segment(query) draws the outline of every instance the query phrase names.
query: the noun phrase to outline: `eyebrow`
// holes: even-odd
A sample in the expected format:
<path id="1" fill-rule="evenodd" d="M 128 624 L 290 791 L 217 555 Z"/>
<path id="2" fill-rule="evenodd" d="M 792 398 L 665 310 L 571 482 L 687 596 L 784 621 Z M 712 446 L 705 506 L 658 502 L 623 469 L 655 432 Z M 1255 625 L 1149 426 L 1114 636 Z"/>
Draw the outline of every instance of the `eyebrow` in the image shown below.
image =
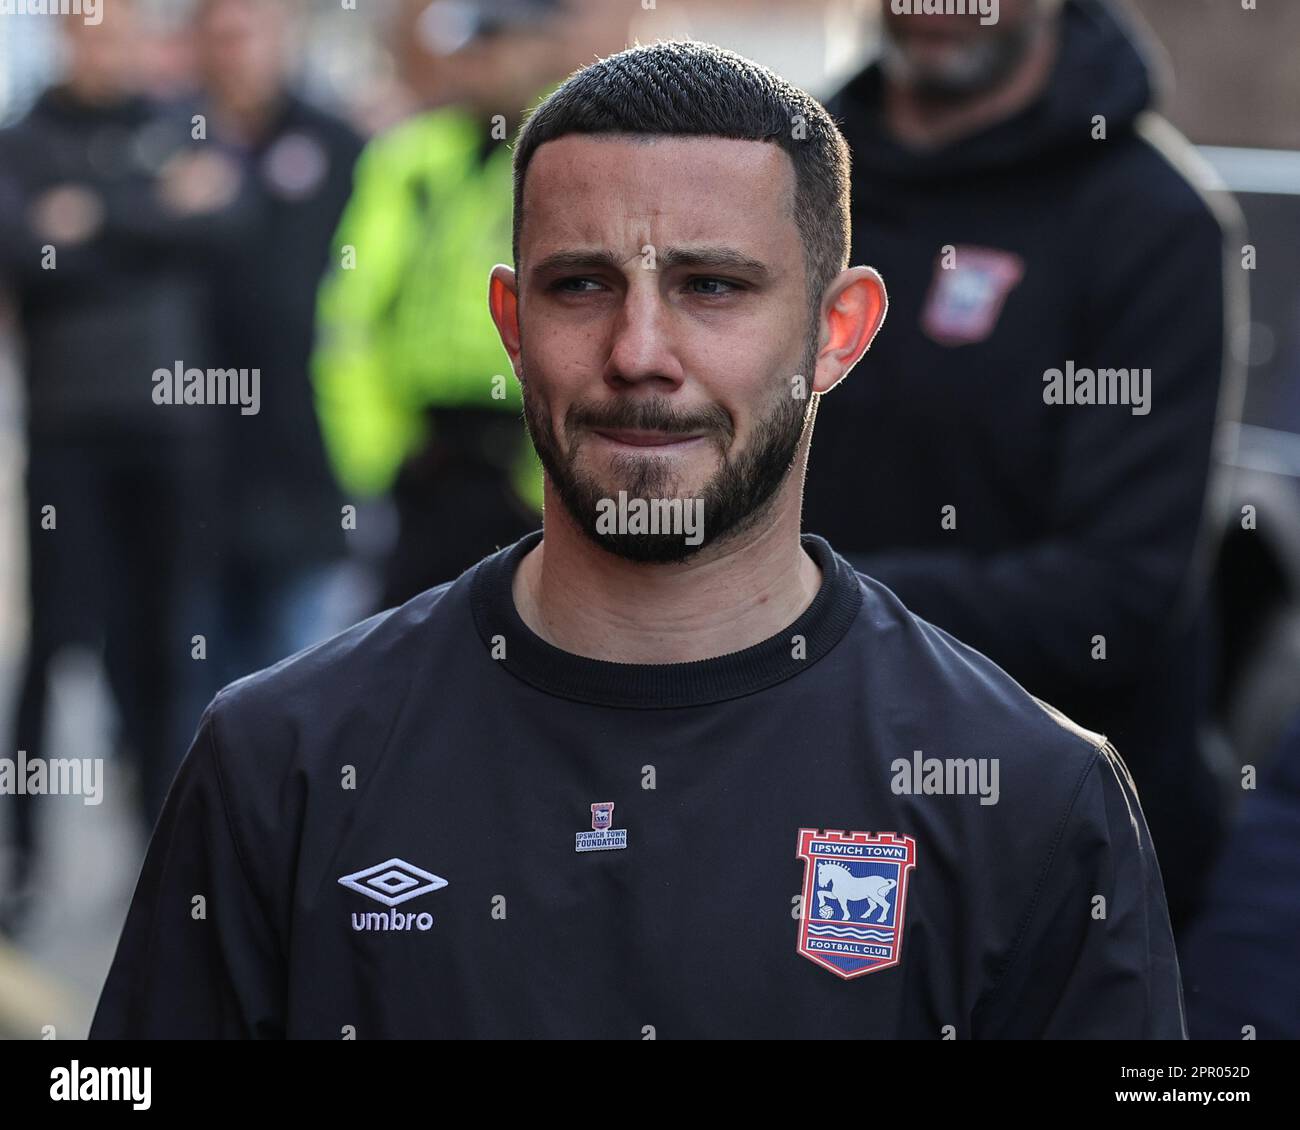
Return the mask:
<path id="1" fill-rule="evenodd" d="M 695 246 L 691 247 L 668 247 L 656 253 L 656 265 L 661 268 L 690 267 L 733 270 L 748 274 L 764 281 L 771 277 L 771 271 L 763 262 L 726 246 Z M 622 269 L 622 261 L 616 253 L 607 249 L 580 249 L 555 252 L 539 261 L 530 272 L 535 276 L 556 271 L 606 268 L 618 271 Z"/>

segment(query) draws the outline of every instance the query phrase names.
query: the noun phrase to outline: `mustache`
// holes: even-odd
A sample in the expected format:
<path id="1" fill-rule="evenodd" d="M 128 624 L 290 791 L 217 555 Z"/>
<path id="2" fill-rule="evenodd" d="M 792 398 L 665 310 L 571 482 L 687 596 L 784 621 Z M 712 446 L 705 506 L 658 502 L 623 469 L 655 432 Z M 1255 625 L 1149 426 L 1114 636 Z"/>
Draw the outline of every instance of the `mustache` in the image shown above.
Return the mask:
<path id="1" fill-rule="evenodd" d="M 674 412 L 662 398 L 644 399 L 625 399 L 602 405 L 573 404 L 566 413 L 565 429 L 570 438 L 578 431 L 584 429 L 637 430 L 653 431 L 668 434 L 718 434 L 729 440 L 734 438 L 734 424 L 729 413 L 717 405 L 688 412 Z"/>

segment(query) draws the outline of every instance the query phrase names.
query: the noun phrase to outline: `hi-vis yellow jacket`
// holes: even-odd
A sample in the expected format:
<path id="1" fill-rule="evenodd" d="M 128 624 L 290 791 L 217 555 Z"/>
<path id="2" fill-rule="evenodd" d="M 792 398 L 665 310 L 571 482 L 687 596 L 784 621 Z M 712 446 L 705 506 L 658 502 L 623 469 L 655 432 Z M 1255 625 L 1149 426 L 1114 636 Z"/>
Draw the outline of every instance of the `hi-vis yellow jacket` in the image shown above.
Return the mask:
<path id="1" fill-rule="evenodd" d="M 335 237 L 333 268 L 322 284 L 318 302 L 318 338 L 312 364 L 318 413 L 327 450 L 339 481 L 351 494 L 372 495 L 389 489 L 402 462 L 427 439 L 426 407 L 490 406 L 519 416 L 519 448 L 508 470 L 519 496 L 541 511 L 542 473 L 524 429 L 520 391 L 487 307 L 488 277 L 493 264 L 511 262 L 511 145 L 498 140 L 484 162 L 478 158 L 484 135 L 474 119 L 453 107 L 421 114 L 370 142 L 357 166 L 353 193 Z"/>

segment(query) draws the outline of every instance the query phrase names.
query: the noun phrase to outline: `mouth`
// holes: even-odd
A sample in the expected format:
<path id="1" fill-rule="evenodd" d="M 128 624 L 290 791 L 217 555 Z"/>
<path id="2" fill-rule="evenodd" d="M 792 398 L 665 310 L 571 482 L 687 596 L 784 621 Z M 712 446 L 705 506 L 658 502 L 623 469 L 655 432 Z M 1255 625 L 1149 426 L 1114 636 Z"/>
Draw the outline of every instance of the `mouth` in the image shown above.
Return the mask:
<path id="1" fill-rule="evenodd" d="M 704 437 L 699 434 L 672 433 L 649 430 L 621 429 L 593 429 L 595 435 L 612 444 L 642 449 L 665 450 L 681 449 L 701 441 Z"/>

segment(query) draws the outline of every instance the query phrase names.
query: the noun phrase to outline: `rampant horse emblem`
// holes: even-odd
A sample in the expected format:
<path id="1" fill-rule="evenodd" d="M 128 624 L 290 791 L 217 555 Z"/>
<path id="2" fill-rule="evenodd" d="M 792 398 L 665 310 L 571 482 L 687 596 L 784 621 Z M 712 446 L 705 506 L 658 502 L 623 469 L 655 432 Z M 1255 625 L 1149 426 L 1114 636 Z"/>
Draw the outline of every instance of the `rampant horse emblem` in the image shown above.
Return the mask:
<path id="1" fill-rule="evenodd" d="M 842 832 L 799 829 L 797 855 L 806 863 L 797 952 L 846 980 L 896 965 L 900 962 L 904 914 L 909 873 L 916 863 L 916 842 L 910 837 L 888 833 Z"/>

